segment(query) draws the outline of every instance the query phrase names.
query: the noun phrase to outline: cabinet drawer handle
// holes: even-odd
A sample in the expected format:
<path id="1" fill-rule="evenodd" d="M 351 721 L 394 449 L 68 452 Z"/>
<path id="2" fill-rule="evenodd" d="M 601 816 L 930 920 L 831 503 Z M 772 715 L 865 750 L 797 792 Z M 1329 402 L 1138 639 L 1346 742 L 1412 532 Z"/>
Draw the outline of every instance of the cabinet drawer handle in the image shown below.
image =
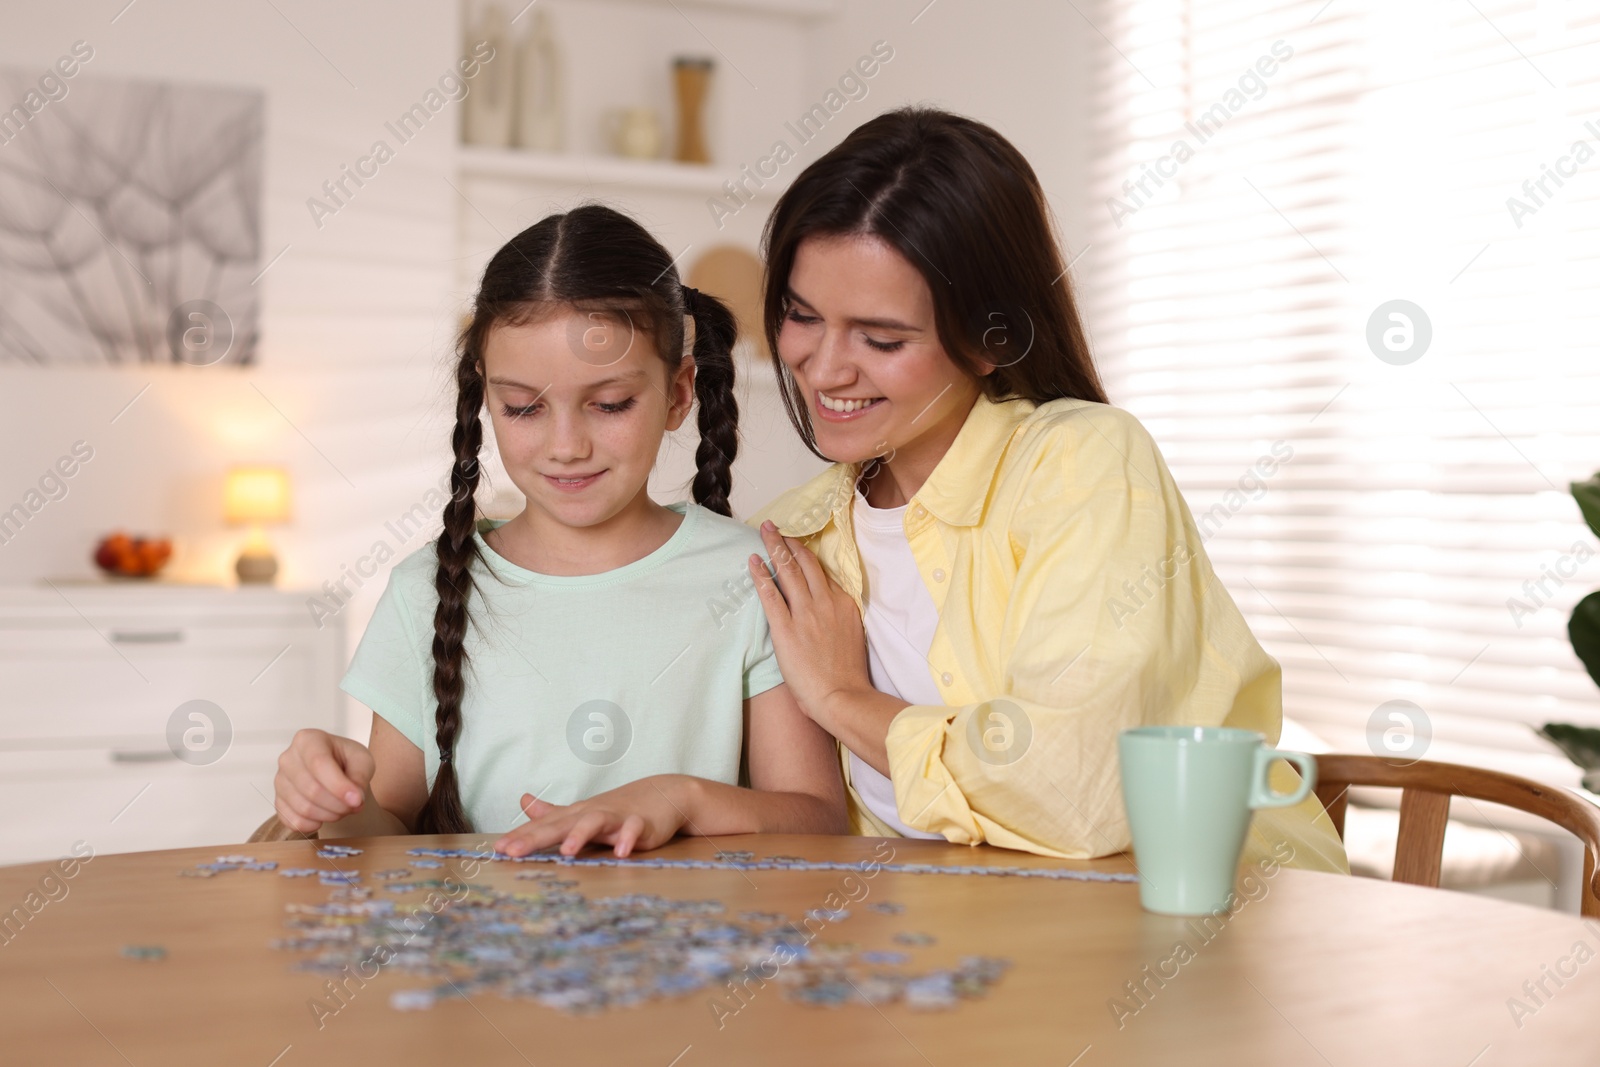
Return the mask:
<path id="1" fill-rule="evenodd" d="M 111 758 L 114 763 L 149 763 L 169 761 L 177 759 L 177 755 L 169 749 L 145 750 L 122 750 L 112 749 Z"/>
<path id="2" fill-rule="evenodd" d="M 183 641 L 183 631 L 181 630 L 140 631 L 113 630 L 109 637 L 113 642 L 124 643 L 143 643 L 147 644 L 162 643 L 175 643 Z"/>

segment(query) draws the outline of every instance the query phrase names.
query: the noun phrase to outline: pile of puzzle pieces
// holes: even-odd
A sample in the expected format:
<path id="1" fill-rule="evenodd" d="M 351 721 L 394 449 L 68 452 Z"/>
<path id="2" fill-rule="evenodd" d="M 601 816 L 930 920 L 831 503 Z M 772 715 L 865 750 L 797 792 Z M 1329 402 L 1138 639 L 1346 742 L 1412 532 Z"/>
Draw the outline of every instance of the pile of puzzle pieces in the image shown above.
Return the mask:
<path id="1" fill-rule="evenodd" d="M 714 859 L 567 857 L 545 852 L 517 858 L 478 849 L 410 849 L 411 865 L 374 873 L 390 895 L 449 892 L 440 906 L 402 908 L 363 885 L 360 871 L 284 868 L 245 856 L 221 856 L 182 874 L 207 878 L 228 870 L 273 871 L 290 878 L 315 876 L 331 890 L 326 904 L 287 904 L 289 935 L 273 946 L 306 954 L 295 967 L 336 977 L 356 973 L 370 979 L 379 967 L 432 983 L 392 993 L 391 1005 L 400 1011 L 427 1008 L 441 1000 L 490 992 L 529 999 L 571 1013 L 588 1013 L 699 992 L 722 1000 L 731 1014 L 771 982 L 790 1000 L 814 1005 L 901 1004 L 918 1009 L 945 1009 L 986 994 L 1010 966 L 1005 959 L 969 955 L 948 968 L 910 972 L 908 952 L 816 941 L 820 928 L 850 919 L 849 908 L 812 908 L 798 921 L 774 913 L 747 911 L 729 916 L 720 900 L 679 901 L 641 893 L 588 898 L 550 866 L 762 871 L 785 870 L 862 872 L 864 865 L 778 856 L 758 859 L 749 851 L 719 851 Z M 878 870 L 911 874 L 969 875 L 1116 882 L 1135 881 L 1137 876 L 1050 868 L 970 867 L 883 863 Z M 451 879 L 417 875 L 414 870 L 438 870 L 449 859 L 549 865 L 518 872 L 517 879 L 533 883 L 522 893 Z M 937 943 L 930 934 L 903 929 L 892 936 L 893 944 L 920 949 Z M 361 855 L 359 848 L 318 842 L 317 857 L 332 861 Z M 899 903 L 878 900 L 864 903 L 865 910 L 888 916 L 904 914 Z"/>

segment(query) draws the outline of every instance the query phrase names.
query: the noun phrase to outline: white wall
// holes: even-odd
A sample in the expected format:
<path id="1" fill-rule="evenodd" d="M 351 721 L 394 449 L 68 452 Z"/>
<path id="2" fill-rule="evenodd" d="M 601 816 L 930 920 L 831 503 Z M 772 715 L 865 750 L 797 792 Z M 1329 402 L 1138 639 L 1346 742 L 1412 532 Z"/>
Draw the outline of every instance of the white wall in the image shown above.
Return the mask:
<path id="1" fill-rule="evenodd" d="M 261 279 L 262 333 L 258 367 L 29 369 L 0 365 L 0 501 L 13 502 L 78 438 L 95 448 L 95 456 L 71 482 L 68 497 L 48 505 L 0 551 L 0 581 L 14 583 L 91 572 L 88 555 L 97 535 L 115 527 L 176 534 L 181 543 L 169 576 L 209 581 L 225 575 L 240 535 L 220 523 L 220 485 L 229 461 L 264 460 L 287 463 L 294 477 L 296 522 L 275 534 L 287 584 L 320 584 L 380 533 L 382 519 L 417 500 L 439 462 L 438 367 L 452 321 L 453 216 L 443 175 L 454 130 L 437 122 L 406 146 L 344 210 L 317 229 L 305 201 L 381 134 L 383 122 L 411 104 L 451 62 L 457 24 L 447 4 L 323 4 L 289 0 L 273 5 L 218 5 L 192 0 L 134 4 L 111 22 L 125 2 L 13 5 L 0 35 L 0 63 L 39 70 L 82 38 L 96 50 L 79 78 L 126 76 L 264 88 L 268 98 L 262 263 L 289 249 Z M 110 420 L 146 385 L 140 399 L 111 425 Z"/>
<path id="2" fill-rule="evenodd" d="M 806 147 L 800 167 L 815 159 L 867 118 L 889 108 L 915 102 L 938 106 L 984 121 L 1013 142 L 1033 166 L 1056 213 L 1070 256 L 1082 251 L 1087 240 L 1088 144 L 1091 45 L 1101 39 L 1078 10 L 1094 17 L 1098 4 L 1034 0 L 935 0 L 846 1 L 840 16 L 820 24 L 814 35 L 811 75 L 814 87 L 806 104 L 820 98 L 856 59 L 881 39 L 893 47 L 894 57 L 871 82 L 867 99 L 847 106 L 827 128 L 826 135 Z"/>
<path id="3" fill-rule="evenodd" d="M 0 64 L 41 71 L 80 39 L 96 49 L 80 78 L 127 76 L 264 88 L 267 98 L 263 263 L 289 247 L 261 280 L 262 336 L 257 367 L 29 369 L 0 364 L 0 501 L 9 507 L 80 438 L 96 449 L 62 500 L 50 503 L 0 551 L 0 584 L 93 574 L 88 555 L 97 536 L 112 529 L 174 534 L 180 547 L 167 576 L 208 582 L 226 577 L 242 535 L 219 522 L 221 480 L 230 461 L 285 462 L 294 475 L 296 522 L 274 533 L 285 586 L 319 586 L 383 538 L 406 553 L 422 538 L 399 544 L 383 523 L 419 502 L 448 466 L 449 347 L 465 293 L 459 259 L 493 250 L 460 245 L 461 203 L 449 184 L 458 105 L 452 105 L 319 230 L 305 201 L 383 134 L 383 124 L 415 103 L 454 60 L 460 32 L 456 5 L 433 0 L 218 5 L 195 0 L 105 0 L 10 6 L 0 36 Z M 751 162 L 880 38 L 896 55 L 785 171 L 790 177 L 872 113 L 905 101 L 929 101 L 979 117 L 1012 138 L 1037 167 L 1073 248 L 1081 246 L 1087 75 L 1085 57 L 1093 32 L 1071 8 L 1039 0 L 1008 5 L 1004 16 L 977 0 L 852 3 L 831 19 L 808 24 L 776 16 L 755 27 L 707 7 L 615 0 L 552 4 L 577 23 L 653 19 L 672 48 L 705 53 L 705 33 L 753 82 L 720 65 L 713 107 L 719 163 Z M 734 504 L 745 513 L 820 464 L 800 451 L 785 421 L 758 397 L 746 430 L 745 487 Z M 568 47 L 568 62 L 584 69 L 570 84 L 607 85 L 595 71 L 632 69 L 612 54 Z M 354 643 L 383 583 L 370 581 L 345 617 Z M 636 94 L 662 91 L 663 78 L 631 74 L 615 83 Z M 740 220 L 741 239 L 754 244 L 757 220 Z"/>

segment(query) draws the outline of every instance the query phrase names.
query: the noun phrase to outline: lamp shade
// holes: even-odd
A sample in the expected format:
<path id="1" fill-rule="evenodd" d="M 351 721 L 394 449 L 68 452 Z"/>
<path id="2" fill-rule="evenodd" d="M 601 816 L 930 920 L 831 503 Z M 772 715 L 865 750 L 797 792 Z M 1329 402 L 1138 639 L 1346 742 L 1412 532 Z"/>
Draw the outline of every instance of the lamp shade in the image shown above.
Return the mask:
<path id="1" fill-rule="evenodd" d="M 288 521 L 290 514 L 290 485 L 288 473 L 284 468 L 272 466 L 250 466 L 229 469 L 225 486 L 225 519 L 231 523 L 280 523 Z"/>

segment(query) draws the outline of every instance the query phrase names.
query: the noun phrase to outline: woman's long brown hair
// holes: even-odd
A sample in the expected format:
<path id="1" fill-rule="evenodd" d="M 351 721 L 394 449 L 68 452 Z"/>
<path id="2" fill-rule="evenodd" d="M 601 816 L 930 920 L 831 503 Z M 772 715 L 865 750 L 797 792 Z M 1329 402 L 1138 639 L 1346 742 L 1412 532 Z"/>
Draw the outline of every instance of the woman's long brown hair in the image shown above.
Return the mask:
<path id="1" fill-rule="evenodd" d="M 650 334 L 672 380 L 683 360 L 686 315 L 694 320 L 695 391 L 700 435 L 692 493 L 695 502 L 719 514 L 730 515 L 731 467 L 738 449 L 733 349 L 737 336 L 737 321 L 724 303 L 703 293 L 690 299 L 666 250 L 635 220 L 603 205 L 591 204 L 545 218 L 517 235 L 497 252 L 486 267 L 474 304 L 473 316 L 458 338 L 455 369 L 456 391 L 451 498 L 446 506 L 437 551 L 432 684 L 437 705 L 435 735 L 441 763 L 415 827 L 420 834 L 473 832 L 460 795 L 460 771 L 453 756 L 461 726 L 467 659 L 464 642 L 468 627 L 473 558 L 484 560 L 474 535 L 478 518 L 475 499 L 483 437 L 481 414 L 485 396 L 482 357 L 491 328 L 525 322 L 559 307 L 600 316 Z"/>
<path id="2" fill-rule="evenodd" d="M 995 401 L 1019 396 L 1040 403 L 1066 397 L 1107 402 L 1084 332 L 1042 187 L 1023 155 L 993 128 L 974 120 L 937 109 L 913 106 L 892 110 L 867 121 L 796 177 L 767 219 L 762 242 L 766 260 L 763 325 L 785 408 L 802 441 L 820 459 L 804 398 L 778 352 L 777 338 L 786 314 L 789 280 L 798 247 L 807 237 L 874 236 L 897 250 L 925 278 L 934 303 L 936 328 L 942 347 Z M 992 374 L 979 376 L 979 359 L 997 364 Z"/>

